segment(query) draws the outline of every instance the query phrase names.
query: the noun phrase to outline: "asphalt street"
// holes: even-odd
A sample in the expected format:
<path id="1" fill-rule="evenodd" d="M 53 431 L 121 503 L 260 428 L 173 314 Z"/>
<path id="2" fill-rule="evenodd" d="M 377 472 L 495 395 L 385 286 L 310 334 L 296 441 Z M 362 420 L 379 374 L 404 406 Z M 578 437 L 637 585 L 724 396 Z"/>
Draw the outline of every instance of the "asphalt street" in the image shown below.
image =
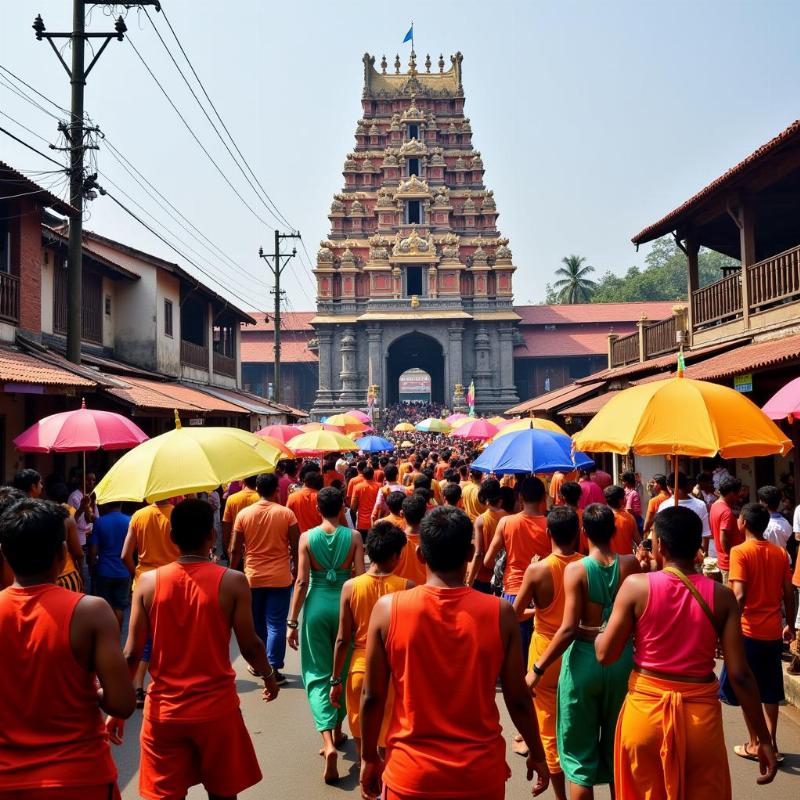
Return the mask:
<path id="1" fill-rule="evenodd" d="M 358 797 L 358 784 L 352 744 L 348 742 L 339 763 L 342 780 L 338 786 L 325 786 L 322 781 L 322 761 L 317 752 L 321 742 L 314 728 L 299 675 L 299 655 L 289 651 L 285 673 L 291 679 L 274 702 L 266 705 L 261 699 L 260 684 L 248 674 L 243 659 L 236 657 L 237 684 L 243 715 L 254 742 L 264 776 L 262 782 L 241 795 L 242 800 L 334 800 L 340 797 Z M 756 787 L 757 766 L 730 754 L 734 800 L 796 800 L 800 795 L 800 714 L 793 708 L 780 715 L 779 744 L 787 757 L 774 783 L 765 787 Z M 142 714 L 138 710 L 127 724 L 124 745 L 114 749 L 123 800 L 138 799 L 138 738 Z M 507 785 L 507 800 L 519 800 L 530 796 L 530 789 L 525 780 L 524 760 L 509 751 L 508 760 L 514 774 Z M 724 707 L 725 733 L 729 748 L 746 740 L 746 731 L 739 710 Z M 192 800 L 207 797 L 198 786 L 187 795 Z M 512 729 L 499 694 L 505 732 Z M 608 790 L 603 786 L 595 793 L 598 800 L 609 798 Z M 549 789 L 542 797 L 553 798 Z"/>

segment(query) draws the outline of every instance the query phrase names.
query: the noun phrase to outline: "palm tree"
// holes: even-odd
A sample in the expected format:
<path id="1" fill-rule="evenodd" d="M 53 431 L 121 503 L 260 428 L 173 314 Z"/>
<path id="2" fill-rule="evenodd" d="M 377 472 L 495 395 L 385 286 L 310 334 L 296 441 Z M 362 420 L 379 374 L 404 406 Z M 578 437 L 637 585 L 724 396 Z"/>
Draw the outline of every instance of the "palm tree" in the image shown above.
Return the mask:
<path id="1" fill-rule="evenodd" d="M 586 258 L 578 255 L 571 255 L 562 259 L 563 266 L 556 270 L 555 275 L 558 279 L 553 284 L 553 288 L 558 292 L 558 302 L 562 304 L 571 304 L 589 301 L 592 293 L 596 287 L 596 282 L 587 277 L 595 271 L 593 266 L 585 265 Z"/>

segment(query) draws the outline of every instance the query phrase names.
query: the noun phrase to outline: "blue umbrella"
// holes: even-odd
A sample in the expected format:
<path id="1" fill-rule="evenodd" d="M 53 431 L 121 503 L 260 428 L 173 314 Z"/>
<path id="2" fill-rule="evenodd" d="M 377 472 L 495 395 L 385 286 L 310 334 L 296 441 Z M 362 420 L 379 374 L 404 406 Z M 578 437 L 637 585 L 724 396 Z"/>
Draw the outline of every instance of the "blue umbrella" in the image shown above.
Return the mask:
<path id="1" fill-rule="evenodd" d="M 472 463 L 472 468 L 485 473 L 492 472 L 497 474 L 518 473 L 552 473 L 556 471 L 566 472 L 591 466 L 595 463 L 583 453 L 579 452 L 572 453 L 572 442 L 569 436 L 547 430 L 531 429 L 499 437 L 491 444 L 487 446 L 479 458 Z"/>
<path id="2" fill-rule="evenodd" d="M 387 439 L 377 436 L 369 435 L 371 436 L 365 436 L 355 441 L 356 446 L 362 451 L 366 453 L 389 451 L 394 451 L 395 445 Z"/>

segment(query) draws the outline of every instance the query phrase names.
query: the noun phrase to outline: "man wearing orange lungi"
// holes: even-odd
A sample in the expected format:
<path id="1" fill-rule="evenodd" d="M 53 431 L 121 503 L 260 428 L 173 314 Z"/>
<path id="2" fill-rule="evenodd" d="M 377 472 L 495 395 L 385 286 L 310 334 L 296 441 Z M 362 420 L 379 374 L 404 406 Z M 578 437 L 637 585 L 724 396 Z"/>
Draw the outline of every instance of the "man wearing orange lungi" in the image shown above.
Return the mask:
<path id="1" fill-rule="evenodd" d="M 630 575 L 620 588 L 606 630 L 594 641 L 598 660 L 605 665 L 615 662 L 633 634 L 634 666 L 616 729 L 614 760 L 615 795 L 622 800 L 726 800 L 732 798 L 717 680 L 714 673 L 716 645 L 719 638 L 729 677 L 747 720 L 758 739 L 759 784 L 772 782 L 777 770 L 776 756 L 761 707 L 756 684 L 745 657 L 737 602 L 731 590 L 695 572 L 695 556 L 703 538 L 701 520 L 691 509 L 671 506 L 656 515 L 654 527 L 657 539 L 655 558 L 662 571 Z"/>
<path id="2" fill-rule="evenodd" d="M 406 537 L 403 529 L 387 521 L 379 521 L 367 532 L 365 548 L 370 560 L 370 568 L 365 573 L 347 581 L 342 587 L 339 627 L 334 653 L 333 676 L 342 675 L 351 642 L 353 647 L 346 683 L 346 705 L 350 729 L 355 741 L 356 750 L 360 757 L 361 745 L 360 707 L 366 661 L 366 642 L 371 612 L 382 595 L 413 588 L 414 583 L 392 573 L 399 562 L 400 554 L 406 546 Z M 331 678 L 330 700 L 333 706 L 339 709 L 343 686 L 341 678 Z M 379 746 L 384 747 L 392 700 L 391 695 L 387 702 L 386 710 L 379 740 Z"/>
<path id="3" fill-rule="evenodd" d="M 531 640 L 527 666 L 529 670 L 547 648 L 552 637 L 561 625 L 565 606 L 564 571 L 567 565 L 582 558 L 575 550 L 579 525 L 578 516 L 572 508 L 564 505 L 553 508 L 547 515 L 547 528 L 552 544 L 552 553 L 546 558 L 530 565 L 525 572 L 522 585 L 514 603 L 514 609 L 519 621 L 530 617 L 529 604 L 533 601 L 534 630 Z M 556 737 L 557 692 L 561 659 L 557 660 L 535 689 L 534 704 L 554 792 L 558 800 L 566 800 L 565 779 L 560 765 Z"/>

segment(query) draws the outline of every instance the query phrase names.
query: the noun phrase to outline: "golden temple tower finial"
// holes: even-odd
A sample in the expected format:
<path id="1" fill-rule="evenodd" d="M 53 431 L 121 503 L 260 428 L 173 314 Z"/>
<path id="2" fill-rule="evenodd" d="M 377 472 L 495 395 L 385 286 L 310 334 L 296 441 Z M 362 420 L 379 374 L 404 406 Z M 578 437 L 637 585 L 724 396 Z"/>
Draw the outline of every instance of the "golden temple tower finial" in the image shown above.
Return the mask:
<path id="1" fill-rule="evenodd" d="M 386 74 L 387 70 L 387 60 L 385 54 L 382 57 L 381 62 L 380 62 L 382 74 Z"/>
<path id="2" fill-rule="evenodd" d="M 431 59 L 430 54 L 427 54 L 426 57 L 425 61 L 426 73 L 430 74 L 431 68 Z"/>
<path id="3" fill-rule="evenodd" d="M 395 72 L 396 74 L 400 74 L 401 62 L 399 56 L 399 54 L 396 54 L 395 63 L 394 61 Z"/>
<path id="4" fill-rule="evenodd" d="M 416 63 L 416 55 L 413 49 L 412 49 L 408 66 L 409 66 L 409 74 L 413 76 L 417 74 Z"/>
<path id="5" fill-rule="evenodd" d="M 442 73 L 444 72 L 445 60 L 444 62 L 443 54 L 440 53 L 439 60 L 438 59 L 439 72 Z"/>

